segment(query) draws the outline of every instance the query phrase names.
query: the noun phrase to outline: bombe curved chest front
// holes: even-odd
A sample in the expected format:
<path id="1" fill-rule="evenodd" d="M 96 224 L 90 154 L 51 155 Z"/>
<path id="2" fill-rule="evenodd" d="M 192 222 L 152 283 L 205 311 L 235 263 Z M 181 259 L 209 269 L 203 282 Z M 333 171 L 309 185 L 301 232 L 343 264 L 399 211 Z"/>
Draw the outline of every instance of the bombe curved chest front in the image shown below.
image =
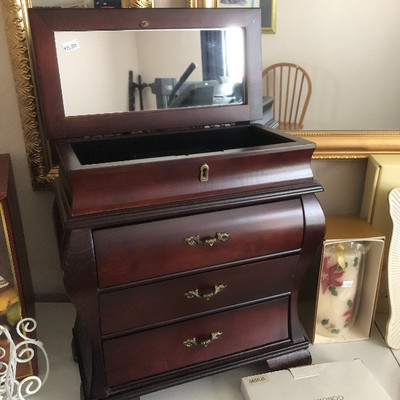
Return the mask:
<path id="1" fill-rule="evenodd" d="M 261 10 L 256 8 L 136 9 L 104 10 L 53 9 L 33 8 L 28 11 L 36 65 L 36 72 L 44 128 L 59 167 L 59 176 L 55 183 L 56 202 L 55 215 L 65 287 L 77 312 L 73 342 L 82 380 L 82 398 L 86 400 L 121 400 L 138 398 L 143 394 L 256 361 L 266 360 L 266 370 L 310 362 L 307 343 L 302 334 L 297 315 L 298 290 L 303 273 L 324 237 L 324 216 L 314 193 L 323 189 L 313 178 L 310 164 L 315 145 L 300 138 L 249 123 L 262 119 L 261 50 Z M 108 69 L 100 81 L 86 89 L 89 78 L 100 63 L 87 70 L 89 62 L 99 58 L 88 49 L 114 48 L 120 33 L 129 33 L 129 41 L 121 59 L 102 53 Z M 155 106 L 134 111 L 113 106 L 114 95 L 126 105 L 131 105 L 137 87 Z M 118 76 L 119 90 L 115 79 L 127 55 L 135 55 L 133 65 L 135 76 L 162 67 L 143 80 L 128 81 L 128 69 Z M 71 104 L 96 106 L 69 112 Z M 112 88 L 109 95 L 96 95 L 99 87 Z M 88 38 L 101 39 L 88 47 Z M 73 76 L 63 74 L 78 66 Z M 176 62 L 168 68 L 164 64 L 171 60 Z M 104 84 L 111 70 L 111 82 Z M 186 68 L 180 78 L 178 70 Z"/>
<path id="2" fill-rule="evenodd" d="M 74 329 L 74 344 L 82 378 L 83 398 L 87 400 L 139 398 L 143 394 L 256 361 L 266 360 L 266 369 L 275 369 L 310 362 L 307 342 L 302 335 L 297 316 L 297 296 L 301 277 L 322 239 L 324 232 L 324 216 L 314 193 L 322 189 L 313 179 L 309 165 L 314 144 L 287 135 L 252 126 L 249 131 L 256 129 L 282 139 L 280 143 L 269 146 L 179 157 L 151 159 L 139 164 L 131 163 L 129 175 L 124 164 L 118 163 L 81 170 L 68 168 L 72 152 L 66 150 L 64 142 L 59 149 L 61 156 L 60 176 L 56 183 L 56 218 L 60 242 L 60 252 L 66 289 L 77 311 L 77 320 Z M 203 165 L 208 167 L 208 181 L 201 181 Z"/>

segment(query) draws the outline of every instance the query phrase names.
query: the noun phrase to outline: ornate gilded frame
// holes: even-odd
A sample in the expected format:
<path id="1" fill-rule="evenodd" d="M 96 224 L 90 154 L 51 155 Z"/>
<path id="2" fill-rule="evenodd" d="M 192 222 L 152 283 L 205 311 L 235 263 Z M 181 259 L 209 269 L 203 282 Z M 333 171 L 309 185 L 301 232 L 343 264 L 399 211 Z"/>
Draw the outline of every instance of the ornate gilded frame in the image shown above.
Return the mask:
<path id="1" fill-rule="evenodd" d="M 32 53 L 30 45 L 30 33 L 27 15 L 27 10 L 31 5 L 29 0 L 2 0 L 2 8 L 6 31 L 17 96 L 28 161 L 33 187 L 36 189 L 48 188 L 53 180 L 58 174 L 58 166 L 52 165 L 50 148 L 43 134 L 43 130 L 41 124 L 40 112 L 35 85 L 34 71 L 32 67 Z"/>
<path id="2" fill-rule="evenodd" d="M 300 136 L 316 143 L 316 149 L 313 158 L 318 159 L 339 159 L 366 158 L 372 154 L 387 154 L 400 153 L 400 131 L 396 130 L 373 130 L 369 131 L 359 130 L 303 130 L 299 131 L 291 131 L 290 133 Z"/>
<path id="3" fill-rule="evenodd" d="M 44 135 L 41 124 L 40 109 L 36 91 L 34 71 L 32 67 L 32 52 L 30 42 L 30 32 L 27 14 L 27 10 L 31 5 L 29 0 L 2 0 L 2 6 L 17 95 L 29 167 L 31 172 L 32 184 L 35 189 L 47 189 L 58 174 L 58 167 L 53 164 L 50 147 Z M 296 131 L 292 133 L 315 142 L 317 146 L 314 158 L 319 159 L 364 158 L 371 154 L 400 153 L 400 131 L 319 131 Z"/>

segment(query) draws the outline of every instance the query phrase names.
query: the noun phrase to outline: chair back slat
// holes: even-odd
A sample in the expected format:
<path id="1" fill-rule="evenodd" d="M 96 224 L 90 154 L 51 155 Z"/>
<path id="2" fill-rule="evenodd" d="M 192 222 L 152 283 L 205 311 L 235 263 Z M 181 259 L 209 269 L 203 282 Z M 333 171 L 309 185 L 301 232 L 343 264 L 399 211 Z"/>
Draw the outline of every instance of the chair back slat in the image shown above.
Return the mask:
<path id="1" fill-rule="evenodd" d="M 301 80 L 300 87 L 298 91 L 298 95 L 296 103 L 297 103 L 296 111 L 294 121 L 297 121 L 298 119 L 298 115 L 300 107 L 302 95 L 303 88 L 305 76 L 304 78 L 304 74 L 301 78 Z M 303 116 L 299 118 L 303 121 L 304 117 L 304 114 Z M 304 109 L 304 105 L 302 110 L 303 111 Z"/>
<path id="2" fill-rule="evenodd" d="M 287 71 L 287 81 L 285 82 L 286 84 L 286 93 L 284 101 L 285 103 L 284 120 L 286 121 L 288 118 L 288 111 L 289 95 L 290 85 L 291 71 L 289 68 Z M 281 77 L 282 82 L 283 80 L 283 67 L 281 67 L 282 72 Z"/>
<path id="3" fill-rule="evenodd" d="M 272 80 L 272 90 L 270 90 L 270 85 L 269 87 L 270 82 L 268 79 L 266 80 L 265 81 L 266 84 L 265 93 L 271 93 L 274 98 L 276 98 L 276 69 L 272 70 L 273 79 Z M 277 106 L 275 105 L 277 104 L 274 100 L 273 105 L 273 114 L 274 116 L 277 115 L 277 111 L 276 110 Z"/>
<path id="4" fill-rule="evenodd" d="M 294 82 L 292 87 L 291 104 L 290 110 L 289 121 L 293 121 L 297 121 L 297 111 L 294 118 L 294 120 L 292 119 L 293 113 L 293 109 L 295 106 L 296 99 L 297 85 L 298 69 L 296 69 L 295 72 Z M 299 95 L 301 96 L 301 88 L 300 91 Z M 296 111 L 298 108 L 298 102 L 297 104 Z M 289 88 L 289 83 L 288 86 Z"/>
<path id="5" fill-rule="evenodd" d="M 282 98 L 283 82 L 282 73 L 282 69 L 281 67 L 280 73 L 280 77 L 279 94 L 279 119 L 281 119 L 282 107 Z"/>

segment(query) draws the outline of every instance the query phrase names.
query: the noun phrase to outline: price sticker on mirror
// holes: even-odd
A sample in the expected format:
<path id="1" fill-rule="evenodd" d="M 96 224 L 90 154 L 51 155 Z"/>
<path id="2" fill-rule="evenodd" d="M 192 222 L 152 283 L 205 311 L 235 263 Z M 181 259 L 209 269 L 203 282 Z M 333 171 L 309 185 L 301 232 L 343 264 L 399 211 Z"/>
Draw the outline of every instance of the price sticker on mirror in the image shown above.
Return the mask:
<path id="1" fill-rule="evenodd" d="M 68 52 L 79 49 L 79 44 L 77 39 L 74 39 L 67 42 L 62 43 L 62 46 L 65 52 Z"/>

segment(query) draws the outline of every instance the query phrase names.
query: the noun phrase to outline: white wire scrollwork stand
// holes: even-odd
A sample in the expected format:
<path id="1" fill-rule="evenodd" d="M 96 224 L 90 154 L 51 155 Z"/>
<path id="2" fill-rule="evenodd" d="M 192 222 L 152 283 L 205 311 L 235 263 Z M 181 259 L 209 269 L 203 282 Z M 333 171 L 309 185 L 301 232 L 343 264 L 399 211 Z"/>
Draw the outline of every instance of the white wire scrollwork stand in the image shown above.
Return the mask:
<path id="1" fill-rule="evenodd" d="M 44 347 L 43 343 L 35 339 L 27 337 L 28 334 L 36 330 L 37 324 L 35 320 L 31 318 L 24 318 L 18 322 L 16 329 L 17 333 L 22 340 L 16 344 L 11 335 L 7 327 L 0 325 L 0 337 L 5 336 L 9 343 L 9 351 L 0 346 L 0 400 L 23 400 L 32 395 L 37 393 L 46 381 L 49 373 L 49 359 Z M 30 363 L 35 355 L 34 347 L 40 349 L 45 359 L 45 373 L 43 379 L 33 375 L 25 378 L 20 381 L 16 379 L 16 374 L 17 364 Z M 8 361 L 5 360 L 8 356 Z"/>
<path id="2" fill-rule="evenodd" d="M 393 188 L 389 193 L 389 211 L 393 224 L 393 228 L 388 256 L 388 272 L 389 294 L 390 305 L 391 307 L 390 317 L 387 324 L 386 337 L 386 341 L 389 347 L 396 349 L 400 349 L 400 302 L 399 298 L 400 280 L 400 187 L 398 188 Z"/>

